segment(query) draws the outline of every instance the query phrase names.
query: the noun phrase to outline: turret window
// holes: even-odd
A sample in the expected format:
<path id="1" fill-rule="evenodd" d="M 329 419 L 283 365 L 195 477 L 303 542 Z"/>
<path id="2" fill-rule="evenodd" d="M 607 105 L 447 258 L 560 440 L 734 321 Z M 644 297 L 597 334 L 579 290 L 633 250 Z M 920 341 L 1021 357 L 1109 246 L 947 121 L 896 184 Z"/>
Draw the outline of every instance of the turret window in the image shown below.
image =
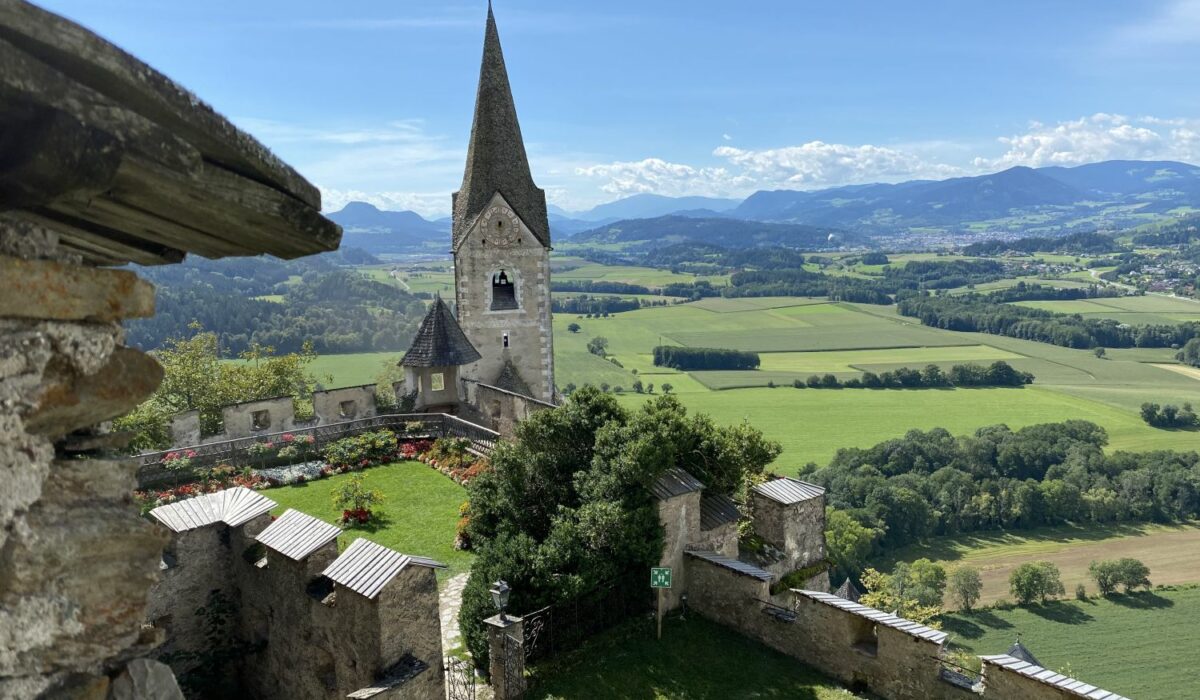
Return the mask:
<path id="1" fill-rule="evenodd" d="M 490 309 L 494 311 L 503 310 L 515 310 L 519 308 L 516 297 L 515 284 L 506 271 L 502 269 L 492 275 L 492 297 Z"/>

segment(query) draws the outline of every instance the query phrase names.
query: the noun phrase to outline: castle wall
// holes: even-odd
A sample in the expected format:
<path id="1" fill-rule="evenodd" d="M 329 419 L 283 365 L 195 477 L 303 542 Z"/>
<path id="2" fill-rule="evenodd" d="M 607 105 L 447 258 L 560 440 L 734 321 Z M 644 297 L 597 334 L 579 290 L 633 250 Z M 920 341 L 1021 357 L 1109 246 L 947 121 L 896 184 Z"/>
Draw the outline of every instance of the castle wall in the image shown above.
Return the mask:
<path id="1" fill-rule="evenodd" d="M 727 557 L 737 558 L 739 553 L 737 522 L 733 521 L 705 530 L 701 529 L 695 534 L 690 543 L 691 549 L 712 551 Z"/>
<path id="2" fill-rule="evenodd" d="M 294 425 L 294 406 L 292 397 L 287 396 L 261 400 L 245 402 L 227 406 L 222 409 L 223 434 L 205 441 L 225 440 L 246 437 L 258 434 L 268 434 L 292 429 Z"/>
<path id="3" fill-rule="evenodd" d="M 781 576 L 824 560 L 826 556 L 824 531 L 825 527 L 824 499 L 820 496 L 789 505 L 783 504 L 751 490 L 750 500 L 755 532 L 766 541 L 783 552 L 783 557 L 779 561 L 762 564 L 764 569 Z"/>
<path id="4" fill-rule="evenodd" d="M 417 397 L 416 410 L 422 410 L 432 406 L 445 406 L 457 404 L 459 400 L 458 368 L 453 366 L 442 367 L 405 367 L 405 386 L 411 389 L 415 388 L 418 392 Z M 442 389 L 434 390 L 433 378 L 434 374 L 441 374 Z"/>
<path id="5" fill-rule="evenodd" d="M 664 529 L 664 538 L 663 551 L 659 566 L 672 568 L 672 588 L 662 591 L 663 608 L 666 612 L 679 606 L 681 596 L 687 589 L 687 570 L 684 565 L 685 552 L 700 531 L 700 507 L 701 491 L 696 490 L 672 498 L 658 500 L 658 509 L 659 519 Z"/>
<path id="6" fill-rule="evenodd" d="M 549 252 L 522 221 L 519 241 L 505 248 L 488 243 L 476 224 L 455 253 L 456 316 L 460 327 L 483 358 L 463 368 L 462 376 L 490 384 L 495 382 L 506 363 L 511 361 L 536 398 L 546 401 L 553 401 L 553 345 L 551 321 Z M 515 282 L 519 310 L 492 311 L 492 275 L 502 269 Z M 498 194 L 491 205 L 506 204 Z M 503 335 L 508 332 L 509 346 L 503 346 Z"/>
<path id="7" fill-rule="evenodd" d="M 371 384 L 362 386 L 341 388 L 312 392 L 314 412 L 319 422 L 325 424 L 372 417 L 376 415 L 376 385 Z"/>
<path id="8" fill-rule="evenodd" d="M 518 424 L 539 411 L 554 408 L 554 404 L 529 397 L 473 380 L 464 380 L 462 395 L 465 403 L 474 409 L 473 414 L 489 425 L 487 426 L 504 436 L 511 436 Z"/>

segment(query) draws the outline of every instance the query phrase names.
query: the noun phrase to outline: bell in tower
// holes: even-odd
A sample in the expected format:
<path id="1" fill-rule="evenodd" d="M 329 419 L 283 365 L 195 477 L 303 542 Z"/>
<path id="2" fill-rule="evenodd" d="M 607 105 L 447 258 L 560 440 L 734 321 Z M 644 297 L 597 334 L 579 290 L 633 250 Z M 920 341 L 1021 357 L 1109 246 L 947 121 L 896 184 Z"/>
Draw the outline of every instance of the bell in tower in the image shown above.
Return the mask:
<path id="1" fill-rule="evenodd" d="M 490 307 L 491 311 L 510 310 L 515 310 L 519 308 L 515 292 L 515 286 L 509 279 L 505 270 L 501 269 L 492 279 L 492 299 Z"/>

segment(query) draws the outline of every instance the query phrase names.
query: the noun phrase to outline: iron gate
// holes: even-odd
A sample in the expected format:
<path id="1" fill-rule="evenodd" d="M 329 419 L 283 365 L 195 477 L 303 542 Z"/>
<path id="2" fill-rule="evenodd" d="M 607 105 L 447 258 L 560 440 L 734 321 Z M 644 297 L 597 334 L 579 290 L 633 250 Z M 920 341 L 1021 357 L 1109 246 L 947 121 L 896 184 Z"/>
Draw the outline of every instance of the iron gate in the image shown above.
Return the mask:
<path id="1" fill-rule="evenodd" d="M 445 682 L 447 700 L 475 700 L 475 676 L 472 662 L 459 658 L 447 657 L 444 660 Z"/>

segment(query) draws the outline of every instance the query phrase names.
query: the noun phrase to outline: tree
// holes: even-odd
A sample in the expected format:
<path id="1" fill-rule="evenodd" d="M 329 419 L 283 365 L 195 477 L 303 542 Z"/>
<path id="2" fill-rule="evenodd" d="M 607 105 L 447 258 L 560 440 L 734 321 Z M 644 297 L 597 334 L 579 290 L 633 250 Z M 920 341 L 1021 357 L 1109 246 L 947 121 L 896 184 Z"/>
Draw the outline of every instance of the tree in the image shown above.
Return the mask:
<path id="1" fill-rule="evenodd" d="M 1012 571 L 1009 578 L 1010 591 L 1020 604 L 1027 604 L 1037 601 L 1044 602 L 1053 597 L 1065 594 L 1065 589 L 1061 581 L 1059 570 L 1053 563 L 1044 561 L 1023 563 Z"/>
<path id="2" fill-rule="evenodd" d="M 1187 341 L 1182 347 L 1176 355 L 1176 359 L 1185 364 L 1196 367 L 1200 367 L 1200 337 L 1195 337 Z"/>
<path id="3" fill-rule="evenodd" d="M 644 393 L 645 387 L 640 379 L 635 379 L 631 386 L 633 391 L 639 394 Z"/>
<path id="4" fill-rule="evenodd" d="M 517 425 L 512 440 L 501 443 L 491 455 L 491 469 L 474 478 L 469 485 L 468 533 L 476 553 L 459 618 L 468 647 L 480 668 L 488 668 L 487 632 L 483 620 L 494 612 L 487 587 L 501 577 L 512 586 L 511 610 L 521 613 L 579 595 L 603 583 L 647 568 L 662 558 L 662 529 L 650 486 L 666 469 L 681 468 L 696 476 L 709 492 L 730 495 L 744 490 L 747 477 L 761 473 L 780 449 L 748 425 L 718 426 L 704 415 L 689 415 L 676 398 L 665 396 L 650 400 L 633 413 L 622 408 L 613 397 L 586 385 L 556 409 L 538 412 Z"/>
<path id="5" fill-rule="evenodd" d="M 572 333 L 578 333 L 581 329 L 580 324 L 573 322 L 567 325 L 567 330 Z"/>
<path id="6" fill-rule="evenodd" d="M 871 550 L 878 533 L 862 524 L 847 512 L 831 507 L 826 507 L 826 550 L 828 558 L 832 561 L 840 577 L 851 576 L 862 570 Z"/>
<path id="7" fill-rule="evenodd" d="M 1093 354 L 1099 359 L 1104 359 L 1106 355 L 1106 351 L 1104 347 L 1098 346 L 1093 350 Z"/>
<path id="8" fill-rule="evenodd" d="M 1114 560 L 1107 560 L 1105 561 L 1092 561 L 1089 566 L 1089 574 L 1094 580 L 1101 595 L 1105 596 L 1109 595 L 1115 591 L 1120 582 L 1120 575 L 1118 563 Z"/>
<path id="9" fill-rule="evenodd" d="M 660 387 L 664 395 L 671 393 L 674 388 L 672 384 L 663 382 Z"/>
<path id="10" fill-rule="evenodd" d="M 980 573 L 977 568 L 966 565 L 960 565 L 950 572 L 948 580 L 948 587 L 952 598 L 961 610 L 970 611 L 978 600 L 981 594 L 982 584 Z"/>
<path id="11" fill-rule="evenodd" d="M 184 411 L 198 410 L 202 434 L 211 435 L 221 431 L 222 406 L 241 402 L 280 396 L 307 397 L 317 387 L 317 378 L 307 370 L 317 355 L 307 343 L 303 352 L 276 356 L 272 347 L 254 344 L 240 355 L 241 362 L 226 362 L 220 357 L 217 334 L 205 331 L 197 322 L 189 325 L 192 336 L 170 338 L 163 348 L 153 353 L 164 369 L 164 379 L 152 396 L 130 414 L 115 421 L 117 429 L 137 432 L 132 447 L 143 449 L 171 447 L 165 427 L 171 415 Z M 299 404 L 297 414 L 303 414 L 304 406 Z"/>
<path id="12" fill-rule="evenodd" d="M 923 624 L 931 624 L 941 612 L 941 598 L 935 584 L 937 571 L 941 571 L 941 580 L 944 587 L 944 572 L 939 565 L 924 559 L 910 565 L 898 564 L 892 574 L 884 574 L 872 568 L 865 569 L 860 580 L 867 592 L 861 598 L 862 604 L 886 611 L 897 611 L 901 617 Z M 919 564 L 916 571 L 912 567 Z"/>
<path id="13" fill-rule="evenodd" d="M 609 342 L 604 336 L 597 336 L 588 341 L 587 348 L 590 353 L 604 358 L 607 354 L 607 349 Z"/>

